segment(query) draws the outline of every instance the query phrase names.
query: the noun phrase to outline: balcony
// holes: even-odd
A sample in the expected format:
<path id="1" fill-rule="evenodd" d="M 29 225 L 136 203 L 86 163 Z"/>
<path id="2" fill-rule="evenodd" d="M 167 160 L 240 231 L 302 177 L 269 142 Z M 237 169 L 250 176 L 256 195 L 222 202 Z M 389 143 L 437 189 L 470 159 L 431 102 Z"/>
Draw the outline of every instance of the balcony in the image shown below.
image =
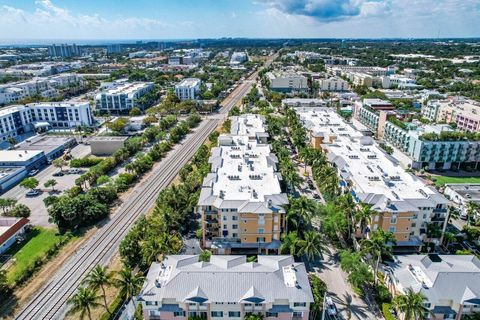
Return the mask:
<path id="1" fill-rule="evenodd" d="M 434 222 L 441 222 L 445 221 L 446 218 L 445 215 L 441 214 L 433 214 L 435 215 L 431 216 L 431 221 Z"/>

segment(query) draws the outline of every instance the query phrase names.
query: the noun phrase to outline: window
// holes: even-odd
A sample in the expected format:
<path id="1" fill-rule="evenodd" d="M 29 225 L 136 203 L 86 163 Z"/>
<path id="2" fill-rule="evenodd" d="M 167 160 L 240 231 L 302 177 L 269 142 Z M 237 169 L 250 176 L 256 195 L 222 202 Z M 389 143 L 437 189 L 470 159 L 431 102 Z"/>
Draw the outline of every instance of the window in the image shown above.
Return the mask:
<path id="1" fill-rule="evenodd" d="M 395 216 L 390 218 L 390 223 L 392 224 L 396 224 L 397 222 L 397 217 Z"/>
<path id="2" fill-rule="evenodd" d="M 267 312 L 266 315 L 266 317 L 272 317 L 276 318 L 278 317 L 278 313 Z"/>
<path id="3" fill-rule="evenodd" d="M 293 312 L 293 316 L 294 318 L 299 317 L 303 317 L 303 312 Z"/>
<path id="4" fill-rule="evenodd" d="M 395 233 L 394 232 L 396 231 L 396 227 L 389 227 L 389 232 Z"/>
<path id="5" fill-rule="evenodd" d="M 223 215 L 222 218 L 223 221 L 227 221 L 227 216 L 225 215 Z"/>
<path id="6" fill-rule="evenodd" d="M 304 302 L 294 302 L 294 307 L 305 307 L 306 305 L 306 303 Z"/>
<path id="7" fill-rule="evenodd" d="M 232 220 L 235 221 L 239 220 L 238 219 L 238 216 L 232 216 Z"/>
<path id="8" fill-rule="evenodd" d="M 416 223 L 412 223 L 411 226 L 412 228 L 416 227 Z"/>
<path id="9" fill-rule="evenodd" d="M 155 301 L 146 301 L 146 305 L 150 306 L 155 305 L 157 305 L 157 302 Z"/>
<path id="10" fill-rule="evenodd" d="M 238 304 L 235 302 L 229 302 L 226 304 L 233 305 Z"/>
<path id="11" fill-rule="evenodd" d="M 238 233 L 232 233 L 232 237 L 235 238 L 239 237 L 238 236 Z"/>
<path id="12" fill-rule="evenodd" d="M 175 311 L 174 313 L 174 317 L 185 317 L 185 311 Z"/>
<path id="13" fill-rule="evenodd" d="M 258 228 L 258 233 L 260 234 L 264 234 L 264 228 Z"/>
<path id="14" fill-rule="evenodd" d="M 265 241 L 265 237 L 257 237 L 257 242 L 260 243 L 264 243 Z"/>
<path id="15" fill-rule="evenodd" d="M 232 229 L 238 229 L 238 225 L 237 224 L 233 224 L 232 227 Z"/>
<path id="16" fill-rule="evenodd" d="M 240 318 L 240 312 L 236 312 L 230 311 L 229 313 L 229 317 L 232 318 Z"/>
<path id="17" fill-rule="evenodd" d="M 221 311 L 212 311 L 211 313 L 211 317 L 223 317 L 223 312 Z"/>

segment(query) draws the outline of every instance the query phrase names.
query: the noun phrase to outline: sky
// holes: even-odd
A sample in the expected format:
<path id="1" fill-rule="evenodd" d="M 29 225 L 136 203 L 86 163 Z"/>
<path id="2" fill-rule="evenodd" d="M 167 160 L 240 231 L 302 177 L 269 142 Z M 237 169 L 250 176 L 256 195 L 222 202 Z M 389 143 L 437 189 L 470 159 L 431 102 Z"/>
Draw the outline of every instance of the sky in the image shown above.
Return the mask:
<path id="1" fill-rule="evenodd" d="M 64 39 L 73 40 L 160 39 L 184 39 L 234 37 L 265 38 L 423 38 L 480 37 L 480 0 L 134 0 L 0 0 L 0 40 L 14 43 L 29 40 Z"/>

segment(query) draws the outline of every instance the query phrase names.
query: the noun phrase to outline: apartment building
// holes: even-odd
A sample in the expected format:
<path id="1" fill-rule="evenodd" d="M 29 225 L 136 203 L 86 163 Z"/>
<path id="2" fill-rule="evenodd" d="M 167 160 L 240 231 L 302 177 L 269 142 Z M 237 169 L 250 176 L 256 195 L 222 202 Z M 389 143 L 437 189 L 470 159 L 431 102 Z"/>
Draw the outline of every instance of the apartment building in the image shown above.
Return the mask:
<path id="1" fill-rule="evenodd" d="M 296 263 L 292 256 L 258 256 L 258 262 L 246 262 L 246 256 L 226 256 L 212 255 L 209 262 L 199 262 L 199 255 L 173 255 L 168 257 L 162 262 L 152 264 L 147 275 L 146 280 L 137 299 L 142 305 L 143 314 L 145 320 L 170 319 L 185 320 L 194 317 L 200 317 L 206 319 L 244 319 L 248 313 L 261 314 L 266 320 L 281 319 L 309 320 L 310 305 L 314 301 L 304 263 Z"/>
<path id="2" fill-rule="evenodd" d="M 269 72 L 265 75 L 268 78 L 271 90 L 288 93 L 293 92 L 303 92 L 308 90 L 308 84 L 307 77 L 304 76 L 292 71 L 277 71 L 275 72 Z"/>
<path id="3" fill-rule="evenodd" d="M 281 176 L 278 172 L 277 165 L 278 161 L 267 141 L 263 119 L 257 115 L 243 115 L 232 120 L 232 130 L 230 134 L 220 136 L 218 147 L 213 148 L 209 161 L 212 165 L 211 171 L 204 180 L 196 211 L 202 215 L 203 246 L 210 248 L 217 254 L 229 254 L 233 252 L 254 253 L 278 252 L 281 236 L 285 226 L 285 211 L 284 206 L 289 203 L 286 194 L 282 192 L 280 184 Z"/>
<path id="4" fill-rule="evenodd" d="M 137 107 L 143 110 L 144 106 L 137 101 L 143 96 L 154 89 L 154 84 L 150 82 L 135 82 L 117 81 L 103 91 L 97 94 L 95 98 L 96 110 L 105 113 L 109 113 L 124 114 L 129 112 L 132 108 Z"/>
<path id="5" fill-rule="evenodd" d="M 461 212 L 463 217 L 467 217 L 467 211 L 469 202 L 472 202 L 480 206 L 480 184 L 470 184 L 460 183 L 458 184 L 446 184 L 444 192 L 445 196 L 449 198 L 459 208 Z M 477 219 L 480 218 L 480 212 L 477 212 Z"/>
<path id="6" fill-rule="evenodd" d="M 179 84 L 175 85 L 175 93 L 177 97 L 181 100 L 192 100 L 196 99 L 200 91 L 201 81 L 200 79 L 196 78 L 187 78 L 182 80 Z"/>
<path id="7" fill-rule="evenodd" d="M 322 99 L 297 98 L 288 98 L 282 100 L 282 105 L 292 107 L 326 107 L 328 106 L 328 102 Z"/>
<path id="8" fill-rule="evenodd" d="M 19 105 L 6 108 L 0 110 L 0 140 L 5 141 L 10 137 L 15 137 L 24 133 L 36 130 L 37 128 L 46 126 L 57 129 L 64 129 L 75 128 L 78 126 L 94 126 L 94 121 L 89 102 L 43 102 L 41 103 L 35 103 L 24 105 Z"/>
<path id="9" fill-rule="evenodd" d="M 349 87 L 348 82 L 342 79 L 338 78 L 335 78 L 331 77 L 333 78 L 323 79 L 319 80 L 320 86 L 320 90 L 323 91 L 328 91 L 339 92 L 348 91 Z"/>
<path id="10" fill-rule="evenodd" d="M 480 103 L 476 101 L 463 98 L 464 97 L 452 97 L 445 100 L 432 100 L 427 103 L 427 105 L 422 107 L 422 115 L 429 120 L 439 122 L 456 123 L 458 129 L 466 131 L 480 131 Z"/>
<path id="11" fill-rule="evenodd" d="M 341 182 L 342 188 L 349 191 L 357 202 L 371 205 L 373 210 L 379 212 L 373 218 L 368 230 L 359 230 L 360 233 L 381 228 L 394 234 L 397 240 L 397 244 L 394 249 L 397 252 L 413 252 L 418 250 L 426 238 L 426 232 L 429 223 L 434 223 L 443 229 L 445 221 L 447 200 L 432 187 L 425 185 L 423 181 L 407 172 L 399 166 L 398 161 L 385 153 L 371 138 L 363 135 L 343 120 L 334 110 L 327 108 L 296 108 L 295 110 L 310 135 L 312 146 L 325 151 L 328 161 L 337 169 Z M 440 239 L 427 239 L 437 244 Z"/>
<path id="12" fill-rule="evenodd" d="M 384 131 L 384 127 L 388 116 L 390 111 L 394 109 L 394 106 L 388 101 L 380 99 L 365 99 L 361 102 L 359 101 L 355 103 L 354 108 L 354 117 L 371 130 L 377 137 L 382 138 Z"/>
<path id="13" fill-rule="evenodd" d="M 476 169 L 480 161 L 480 141 L 470 140 L 429 140 L 424 138 L 424 134 L 428 134 L 433 133 L 440 137 L 442 132 L 453 132 L 449 125 L 428 125 L 409 123 L 400 128 L 395 122 L 386 121 L 384 127 L 383 139 L 407 156 L 401 158 L 402 164 L 413 169 L 421 169 L 426 167 L 431 170 L 436 169 L 442 169 L 446 170 L 454 168 L 465 168 L 466 166 Z"/>
<path id="14" fill-rule="evenodd" d="M 394 262 L 388 264 L 385 280 L 393 296 L 406 293 L 407 289 L 422 293 L 427 299 L 424 305 L 432 314 L 426 314 L 426 319 L 465 319 L 465 316 L 480 312 L 480 260 L 473 255 L 443 255 L 431 254 L 429 255 L 416 255 L 396 256 Z"/>
<path id="15" fill-rule="evenodd" d="M 370 75 L 376 77 L 382 77 L 390 75 L 395 73 L 395 68 L 391 68 L 389 67 L 385 68 L 373 66 L 363 66 L 341 65 L 327 65 L 327 71 L 334 74 L 338 75 L 342 75 L 348 73 L 361 73 Z"/>

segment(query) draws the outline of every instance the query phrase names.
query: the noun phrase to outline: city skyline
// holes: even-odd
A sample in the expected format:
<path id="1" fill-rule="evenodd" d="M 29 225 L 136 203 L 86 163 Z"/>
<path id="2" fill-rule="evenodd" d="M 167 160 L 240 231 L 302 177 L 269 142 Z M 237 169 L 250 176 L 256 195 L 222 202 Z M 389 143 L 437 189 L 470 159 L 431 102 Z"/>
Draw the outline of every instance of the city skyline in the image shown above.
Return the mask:
<path id="1" fill-rule="evenodd" d="M 82 40 L 185 39 L 231 37 L 264 38 L 467 38 L 480 36 L 480 28 L 474 28 L 480 18 L 480 3 L 475 0 L 438 0 L 337 0 L 333 1 L 283 0 L 244 0 L 240 1 L 226 0 L 161 1 L 141 0 L 134 3 L 127 1 L 121 1 L 121 5 L 112 0 L 106 0 L 99 3 L 87 0 L 80 3 L 74 1 L 42 0 L 18 2 L 9 0 L 0 0 L 0 37 L 3 43 L 17 44 L 26 43 L 37 43 L 48 40 Z"/>

